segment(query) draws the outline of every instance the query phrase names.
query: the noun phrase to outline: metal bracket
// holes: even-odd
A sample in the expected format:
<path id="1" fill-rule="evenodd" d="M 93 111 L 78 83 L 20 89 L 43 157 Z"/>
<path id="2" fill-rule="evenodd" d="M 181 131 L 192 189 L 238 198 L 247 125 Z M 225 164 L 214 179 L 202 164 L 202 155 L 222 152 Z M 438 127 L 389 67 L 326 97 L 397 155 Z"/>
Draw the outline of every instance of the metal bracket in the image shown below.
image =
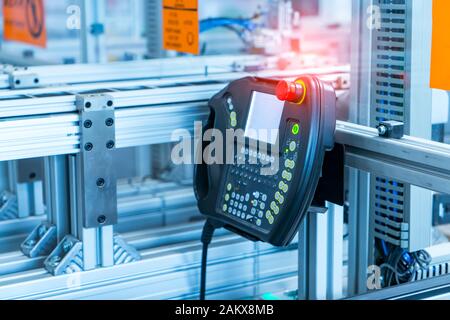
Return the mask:
<path id="1" fill-rule="evenodd" d="M 79 184 L 84 187 L 80 189 L 79 203 L 82 214 L 83 228 L 96 228 L 117 223 L 117 181 L 115 170 L 113 166 L 113 152 L 115 148 L 115 120 L 114 105 L 112 97 L 101 94 L 96 95 L 83 95 L 77 96 L 76 103 L 80 114 L 81 152 L 78 156 L 77 166 L 80 176 Z"/>
<path id="2" fill-rule="evenodd" d="M 48 257 L 44 262 L 44 266 L 51 274 L 56 275 L 69 274 L 84 271 L 83 256 L 83 246 L 81 241 L 70 235 L 67 235 Z M 118 235 L 114 235 L 113 244 L 114 242 L 114 265 L 118 265 L 138 261 L 141 259 L 139 252 L 133 247 L 128 244 Z"/>
<path id="3" fill-rule="evenodd" d="M 44 263 L 45 268 L 53 275 L 59 275 L 66 274 L 83 271 L 83 261 L 82 242 L 71 235 L 67 235 L 56 247 L 46 259 Z"/>
<path id="4" fill-rule="evenodd" d="M 399 139 L 403 138 L 404 134 L 404 124 L 403 122 L 393 121 L 382 121 L 377 127 L 378 132 L 380 137 L 386 138 Z"/>
<path id="5" fill-rule="evenodd" d="M 21 245 L 21 249 L 23 253 L 27 256 L 31 258 L 48 255 L 52 251 L 55 246 L 57 242 L 57 233 L 56 226 L 50 224 L 45 222 L 35 228 L 25 240 Z"/>
<path id="6" fill-rule="evenodd" d="M 0 196 L 0 221 L 5 220 L 10 220 L 18 218 L 18 204 L 16 195 L 8 191 L 3 191 L 1 195 Z"/>
<path id="7" fill-rule="evenodd" d="M 11 89 L 15 89 L 34 88 L 38 87 L 40 84 L 40 80 L 38 75 L 29 71 L 27 67 L 21 68 L 16 67 L 9 65 L 4 65 L 2 69 L 3 73 L 9 75 L 9 84 Z"/>

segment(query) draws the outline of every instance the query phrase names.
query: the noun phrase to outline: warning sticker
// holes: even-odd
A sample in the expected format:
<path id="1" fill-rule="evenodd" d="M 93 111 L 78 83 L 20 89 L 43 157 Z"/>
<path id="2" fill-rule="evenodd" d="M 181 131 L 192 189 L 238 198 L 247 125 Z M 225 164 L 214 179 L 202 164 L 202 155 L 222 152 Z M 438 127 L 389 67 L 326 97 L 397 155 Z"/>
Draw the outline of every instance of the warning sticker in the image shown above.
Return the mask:
<path id="1" fill-rule="evenodd" d="M 199 25 L 198 0 L 163 0 L 163 48 L 166 50 L 172 50 L 185 53 L 199 54 Z"/>
<path id="2" fill-rule="evenodd" d="M 432 50 L 431 73 L 431 88 L 440 89 L 450 91 L 450 38 L 448 34 L 450 27 L 450 1 L 446 0 L 433 0 L 433 21 Z"/>
<path id="3" fill-rule="evenodd" d="M 4 31 L 4 39 L 7 40 L 23 42 L 25 43 L 42 47 L 46 47 L 47 37 L 45 19 L 44 0 L 4 0 L 3 3 Z"/>

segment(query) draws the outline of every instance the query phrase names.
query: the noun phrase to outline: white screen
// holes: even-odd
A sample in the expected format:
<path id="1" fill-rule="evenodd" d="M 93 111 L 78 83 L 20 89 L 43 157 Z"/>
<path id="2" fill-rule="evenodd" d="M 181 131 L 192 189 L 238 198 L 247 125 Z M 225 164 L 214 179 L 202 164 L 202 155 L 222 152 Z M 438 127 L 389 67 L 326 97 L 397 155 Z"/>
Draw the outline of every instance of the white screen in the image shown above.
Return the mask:
<path id="1" fill-rule="evenodd" d="M 253 91 L 249 114 L 245 130 L 245 137 L 271 144 L 275 144 L 277 139 L 277 134 L 279 128 L 284 106 L 284 102 L 279 100 L 276 96 L 269 94 Z"/>

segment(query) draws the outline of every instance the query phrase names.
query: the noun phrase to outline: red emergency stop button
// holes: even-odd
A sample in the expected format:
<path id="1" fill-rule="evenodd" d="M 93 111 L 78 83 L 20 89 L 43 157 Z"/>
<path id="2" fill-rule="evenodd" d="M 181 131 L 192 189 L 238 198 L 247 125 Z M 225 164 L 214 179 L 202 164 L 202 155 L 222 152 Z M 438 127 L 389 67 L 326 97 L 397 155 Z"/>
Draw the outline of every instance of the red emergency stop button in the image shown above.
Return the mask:
<path id="1" fill-rule="evenodd" d="M 282 80 L 278 84 L 276 88 L 276 95 L 278 99 L 282 101 L 286 101 L 294 103 L 302 103 L 305 97 L 306 91 L 303 82 L 291 82 Z"/>

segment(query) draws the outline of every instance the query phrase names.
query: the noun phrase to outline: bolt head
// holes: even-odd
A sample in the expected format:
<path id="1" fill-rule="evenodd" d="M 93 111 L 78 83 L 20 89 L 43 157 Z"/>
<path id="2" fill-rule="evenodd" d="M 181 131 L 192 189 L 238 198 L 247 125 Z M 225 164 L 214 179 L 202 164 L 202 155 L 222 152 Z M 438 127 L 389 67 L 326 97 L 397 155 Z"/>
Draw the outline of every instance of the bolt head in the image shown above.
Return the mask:
<path id="1" fill-rule="evenodd" d="M 97 178 L 96 185 L 100 188 L 101 188 L 105 186 L 105 180 L 103 178 L 99 178 L 98 180 Z"/>
<path id="2" fill-rule="evenodd" d="M 91 128 L 92 126 L 92 121 L 90 120 L 86 120 L 84 123 L 84 127 L 87 128 Z"/>
<path id="3" fill-rule="evenodd" d="M 93 148 L 93 144 L 89 142 L 85 144 L 84 149 L 87 151 L 91 151 Z"/>
<path id="4" fill-rule="evenodd" d="M 113 149 L 115 146 L 115 142 L 111 140 L 112 141 L 109 141 L 107 142 L 106 147 L 109 149 Z"/>
<path id="5" fill-rule="evenodd" d="M 47 231 L 47 227 L 45 226 L 40 226 L 38 230 L 38 233 L 39 237 L 43 237 Z"/>
<path id="6" fill-rule="evenodd" d="M 37 241 L 33 239 L 29 239 L 31 240 L 27 240 L 24 244 L 25 247 L 30 248 L 31 248 L 36 245 Z"/>
<path id="7" fill-rule="evenodd" d="M 99 224 L 104 224 L 106 221 L 106 216 L 102 215 L 100 215 L 97 220 Z"/>
<path id="8" fill-rule="evenodd" d="M 381 135 L 385 135 L 387 131 L 387 130 L 386 126 L 382 125 L 381 125 L 376 129 L 378 129 L 378 133 Z"/>
<path id="9" fill-rule="evenodd" d="M 61 257 L 57 256 L 54 256 L 49 259 L 49 264 L 51 267 L 55 267 L 58 266 L 61 261 Z"/>
<path id="10" fill-rule="evenodd" d="M 65 253 L 66 251 L 66 253 L 71 250 L 73 246 L 72 242 L 68 241 L 67 241 L 65 242 L 64 242 L 62 246 Z"/>
<path id="11" fill-rule="evenodd" d="M 107 126 L 109 127 L 113 126 L 114 122 L 115 121 L 111 118 L 109 118 L 105 120 L 106 127 Z"/>

